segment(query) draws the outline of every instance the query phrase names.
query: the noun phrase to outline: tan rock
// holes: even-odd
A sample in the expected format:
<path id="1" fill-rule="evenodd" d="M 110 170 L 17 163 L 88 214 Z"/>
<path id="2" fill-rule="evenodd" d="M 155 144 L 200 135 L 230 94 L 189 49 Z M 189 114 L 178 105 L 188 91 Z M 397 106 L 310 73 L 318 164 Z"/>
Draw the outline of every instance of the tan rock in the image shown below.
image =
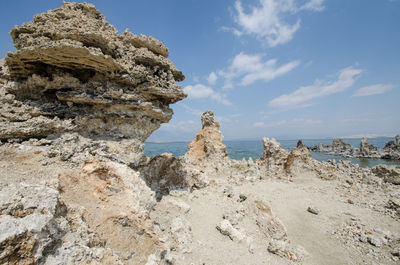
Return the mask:
<path id="1" fill-rule="evenodd" d="M 193 159 L 201 159 L 211 157 L 218 157 L 222 158 L 227 156 L 226 149 L 225 145 L 222 143 L 223 139 L 223 136 L 219 129 L 220 126 L 219 123 L 214 120 L 214 115 L 213 111 L 208 111 L 203 113 L 201 118 L 202 122 L 202 128 L 196 135 L 193 140 L 188 146 L 188 151 L 185 155 L 186 158 Z"/>
<path id="2" fill-rule="evenodd" d="M 171 119 L 173 113 L 169 105 L 185 98 L 187 94 L 174 82 L 183 80 L 184 76 L 167 57 L 169 52 L 163 44 L 152 37 L 138 36 L 128 31 L 120 34 L 93 5 L 84 3 L 72 3 L 64 2 L 62 7 L 35 16 L 33 21 L 17 26 L 10 32 L 17 51 L 8 53 L 5 62 L 1 62 L 0 89 L 1 99 L 0 113 L 5 113 L 0 120 L 0 140 L 6 140 L 12 138 L 46 137 L 50 134 L 75 131 L 88 138 L 99 140 L 112 140 L 131 139 L 127 147 L 139 152 L 143 152 L 143 144 L 152 132 Z M 12 115 L 6 114 L 22 112 L 24 116 Z"/>

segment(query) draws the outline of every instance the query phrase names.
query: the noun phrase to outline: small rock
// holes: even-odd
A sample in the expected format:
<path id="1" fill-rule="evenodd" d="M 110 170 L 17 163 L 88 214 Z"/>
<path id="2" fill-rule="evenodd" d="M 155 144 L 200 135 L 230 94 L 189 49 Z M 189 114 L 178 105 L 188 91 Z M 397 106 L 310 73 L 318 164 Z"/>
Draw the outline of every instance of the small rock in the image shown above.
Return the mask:
<path id="1" fill-rule="evenodd" d="M 248 237 L 246 240 L 248 247 L 248 251 L 252 254 L 254 254 L 254 246 L 252 238 Z"/>
<path id="2" fill-rule="evenodd" d="M 239 200 L 237 201 L 241 202 L 245 201 L 247 198 L 248 197 L 242 194 L 239 195 Z"/>
<path id="3" fill-rule="evenodd" d="M 368 242 L 372 245 L 377 247 L 381 247 L 382 245 L 382 244 L 381 240 L 380 240 L 374 236 L 372 235 L 371 235 L 367 237 Z"/>
<path id="4" fill-rule="evenodd" d="M 216 226 L 216 229 L 221 232 L 221 234 L 228 236 L 232 240 L 238 242 L 242 241 L 245 237 L 242 233 L 232 226 L 230 222 L 226 219 L 224 220 Z"/>
<path id="5" fill-rule="evenodd" d="M 353 184 L 353 181 L 351 179 L 347 179 L 346 182 L 349 184 Z"/>
<path id="6" fill-rule="evenodd" d="M 349 199 L 346 201 L 350 204 L 354 204 L 354 201 L 350 199 Z"/>
<path id="7" fill-rule="evenodd" d="M 314 207 L 309 207 L 308 206 L 307 211 L 313 214 L 318 215 L 320 212 L 320 210 Z"/>

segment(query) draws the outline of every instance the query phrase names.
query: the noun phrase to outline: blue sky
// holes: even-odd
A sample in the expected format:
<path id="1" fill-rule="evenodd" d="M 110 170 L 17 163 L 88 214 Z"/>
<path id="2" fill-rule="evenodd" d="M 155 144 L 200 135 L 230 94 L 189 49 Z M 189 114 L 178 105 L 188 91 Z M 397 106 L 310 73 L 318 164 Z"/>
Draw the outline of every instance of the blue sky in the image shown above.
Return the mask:
<path id="1" fill-rule="evenodd" d="M 185 81 L 181 82 L 182 88 L 189 94 L 188 98 L 172 106 L 175 114 L 172 120 L 164 125 L 148 139 L 154 141 L 191 140 L 200 126 L 200 114 L 207 110 L 214 110 L 216 117 L 220 122 L 225 139 L 259 139 L 264 136 L 284 139 L 334 137 L 363 134 L 396 134 L 400 132 L 400 0 L 229 0 L 180 0 L 114 1 L 100 0 L 92 2 L 121 33 L 126 27 L 136 34 L 152 35 L 164 43 L 170 50 L 170 58 L 186 76 Z M 32 20 L 33 15 L 61 6 L 61 1 L 43 1 L 17 0 L 2 5 L 0 20 L 1 39 L 0 56 L 4 57 L 8 51 L 14 50 L 9 32 L 13 26 Z"/>

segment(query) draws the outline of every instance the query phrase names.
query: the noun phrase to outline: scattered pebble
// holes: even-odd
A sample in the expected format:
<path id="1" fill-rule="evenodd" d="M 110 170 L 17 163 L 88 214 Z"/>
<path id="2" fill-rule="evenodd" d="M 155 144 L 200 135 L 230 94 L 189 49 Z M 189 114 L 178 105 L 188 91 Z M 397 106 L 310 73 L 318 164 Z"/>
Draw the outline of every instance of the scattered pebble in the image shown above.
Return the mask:
<path id="1" fill-rule="evenodd" d="M 239 200 L 237 201 L 241 202 L 245 201 L 247 198 L 248 197 L 242 194 L 239 195 Z"/>
<path id="2" fill-rule="evenodd" d="M 314 207 L 309 207 L 308 206 L 307 211 L 313 214 L 318 215 L 320 212 L 320 210 Z"/>

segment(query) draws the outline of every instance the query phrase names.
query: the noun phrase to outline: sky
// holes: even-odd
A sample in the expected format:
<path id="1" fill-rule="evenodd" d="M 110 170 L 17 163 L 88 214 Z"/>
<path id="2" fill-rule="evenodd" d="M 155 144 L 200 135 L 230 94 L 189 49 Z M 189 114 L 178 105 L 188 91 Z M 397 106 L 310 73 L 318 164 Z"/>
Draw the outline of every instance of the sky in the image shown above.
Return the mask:
<path id="1" fill-rule="evenodd" d="M 193 0 L 160 0 L 132 1 L 89 0 L 121 33 L 127 28 L 135 34 L 143 34 L 157 38 L 170 50 L 170 59 L 187 78 L 179 83 L 188 95 L 187 99 L 172 105 L 174 112 L 173 119 L 151 135 L 148 141 L 186 141 L 192 139 L 201 126 L 200 116 L 204 111 L 214 110 L 216 120 L 220 122 L 222 132 L 226 140 L 247 139 L 260 139 L 264 137 L 274 137 L 280 139 L 309 139 L 371 134 L 382 135 L 400 134 L 400 0 Z M 33 15 L 61 6 L 62 1 L 48 0 L 16 0 L 3 2 L 0 14 L 0 56 L 4 57 L 8 51 L 15 51 L 9 32 L 13 27 L 32 20 Z"/>

